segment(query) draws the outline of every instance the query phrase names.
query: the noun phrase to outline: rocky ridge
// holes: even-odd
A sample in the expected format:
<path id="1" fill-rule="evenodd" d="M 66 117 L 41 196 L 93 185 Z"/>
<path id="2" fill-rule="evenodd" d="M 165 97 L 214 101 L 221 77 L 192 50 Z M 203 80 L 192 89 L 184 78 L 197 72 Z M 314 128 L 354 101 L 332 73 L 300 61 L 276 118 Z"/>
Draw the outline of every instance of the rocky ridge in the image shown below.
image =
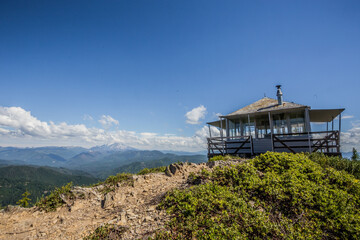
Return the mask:
<path id="1" fill-rule="evenodd" d="M 227 165 L 231 163 L 219 161 L 215 163 L 199 164 L 186 163 L 172 164 L 166 168 L 165 173 L 153 173 L 145 175 L 133 175 L 133 184 L 126 186 L 119 185 L 112 191 L 104 195 L 100 191 L 103 186 L 99 186 L 90 188 L 74 187 L 71 191 L 76 199 L 62 199 L 67 203 L 53 212 L 48 212 L 40 211 L 35 207 L 29 208 L 9 207 L 0 211 L 0 239 L 81 239 L 93 232 L 96 228 L 105 224 L 110 224 L 121 227 L 125 232 L 121 239 L 146 239 L 156 231 L 163 228 L 169 218 L 163 210 L 157 210 L 157 206 L 168 191 L 177 188 L 185 188 L 189 186 L 187 182 L 190 173 L 195 173 L 204 169 L 211 170 L 211 168 L 220 165 Z M 232 161 L 233 165 L 243 161 Z"/>

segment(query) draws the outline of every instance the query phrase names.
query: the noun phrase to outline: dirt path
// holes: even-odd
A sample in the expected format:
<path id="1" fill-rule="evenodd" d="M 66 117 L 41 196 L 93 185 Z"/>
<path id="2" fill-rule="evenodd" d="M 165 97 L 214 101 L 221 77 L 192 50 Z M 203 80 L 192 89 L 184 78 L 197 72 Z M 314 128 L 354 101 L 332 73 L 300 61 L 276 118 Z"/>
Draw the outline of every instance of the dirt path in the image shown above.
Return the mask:
<path id="1" fill-rule="evenodd" d="M 156 173 L 140 176 L 134 176 L 134 186 L 117 186 L 115 191 L 109 193 L 104 196 L 98 192 L 95 188 L 75 188 L 73 192 L 85 199 L 77 199 L 69 206 L 65 206 L 58 208 L 56 212 L 40 212 L 34 208 L 26 209 L 14 207 L 7 211 L 2 210 L 0 213 L 0 239 L 81 239 L 89 234 L 102 224 L 107 223 L 127 227 L 127 232 L 123 235 L 124 239 L 135 239 L 142 238 L 146 239 L 155 231 L 162 228 L 167 219 L 165 212 L 157 210 L 156 206 L 164 195 L 171 189 L 186 187 L 186 181 L 190 172 L 197 172 L 204 168 L 208 168 L 206 164 L 185 164 L 183 165 L 176 165 L 175 174 L 168 176 L 163 173 Z"/>

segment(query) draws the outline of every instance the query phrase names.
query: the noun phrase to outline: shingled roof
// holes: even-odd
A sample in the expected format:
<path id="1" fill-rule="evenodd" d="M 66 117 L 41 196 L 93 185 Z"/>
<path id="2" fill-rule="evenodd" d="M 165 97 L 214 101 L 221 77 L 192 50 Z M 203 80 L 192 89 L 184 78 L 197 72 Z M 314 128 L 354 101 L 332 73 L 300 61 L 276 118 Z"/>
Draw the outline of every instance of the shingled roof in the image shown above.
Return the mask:
<path id="1" fill-rule="evenodd" d="M 284 101 L 282 105 L 278 105 L 278 100 L 266 97 L 263 98 L 234 112 L 233 112 L 223 117 L 229 117 L 243 115 L 259 113 L 263 112 L 278 111 L 292 109 L 300 108 L 304 108 L 308 107 L 308 106 L 295 103 L 291 102 L 288 102 Z"/>

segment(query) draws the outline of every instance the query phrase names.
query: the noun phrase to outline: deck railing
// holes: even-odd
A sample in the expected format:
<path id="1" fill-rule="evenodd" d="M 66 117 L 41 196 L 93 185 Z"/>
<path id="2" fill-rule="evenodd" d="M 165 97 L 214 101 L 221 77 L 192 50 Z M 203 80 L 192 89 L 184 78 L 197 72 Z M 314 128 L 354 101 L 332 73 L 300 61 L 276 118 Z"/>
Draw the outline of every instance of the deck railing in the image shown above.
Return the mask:
<path id="1" fill-rule="evenodd" d="M 263 139 L 269 141 L 271 140 L 271 144 L 266 151 L 287 152 L 297 153 L 300 152 L 322 152 L 329 155 L 341 155 L 340 150 L 340 140 L 339 131 L 320 131 L 322 132 L 299 133 L 277 134 L 268 135 L 269 138 L 258 138 L 256 139 L 251 136 L 240 136 L 216 137 L 208 138 L 208 156 L 209 158 L 213 156 L 231 154 L 237 155 L 240 153 L 251 155 L 260 153 L 265 150 L 263 149 L 259 152 L 256 145 L 254 147 L 254 141 L 258 142 Z"/>
<path id="2" fill-rule="evenodd" d="M 340 144 L 339 131 L 323 131 L 321 132 L 300 133 L 288 134 L 274 134 L 272 143 L 273 145 L 274 151 L 285 149 L 289 150 L 290 152 L 297 153 L 296 149 L 307 149 L 307 152 L 321 152 L 336 155 L 340 153 Z"/>

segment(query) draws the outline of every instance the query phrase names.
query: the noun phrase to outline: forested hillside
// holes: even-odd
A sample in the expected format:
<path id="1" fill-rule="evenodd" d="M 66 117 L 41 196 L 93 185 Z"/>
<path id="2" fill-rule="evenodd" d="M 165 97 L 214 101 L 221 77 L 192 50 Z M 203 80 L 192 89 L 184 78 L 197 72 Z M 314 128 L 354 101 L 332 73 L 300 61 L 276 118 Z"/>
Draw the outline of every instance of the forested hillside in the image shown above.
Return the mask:
<path id="1" fill-rule="evenodd" d="M 76 171 L 60 168 L 39 167 L 31 166 L 6 166 L 4 167 L 0 167 L 0 206 L 4 206 L 10 204 L 15 205 L 18 200 L 23 196 L 21 196 L 26 190 L 30 192 L 31 204 L 35 203 L 37 199 L 51 191 L 56 187 L 59 187 L 69 182 L 72 182 L 76 185 L 88 185 L 97 182 L 98 180 L 87 173 L 75 170 Z"/>

